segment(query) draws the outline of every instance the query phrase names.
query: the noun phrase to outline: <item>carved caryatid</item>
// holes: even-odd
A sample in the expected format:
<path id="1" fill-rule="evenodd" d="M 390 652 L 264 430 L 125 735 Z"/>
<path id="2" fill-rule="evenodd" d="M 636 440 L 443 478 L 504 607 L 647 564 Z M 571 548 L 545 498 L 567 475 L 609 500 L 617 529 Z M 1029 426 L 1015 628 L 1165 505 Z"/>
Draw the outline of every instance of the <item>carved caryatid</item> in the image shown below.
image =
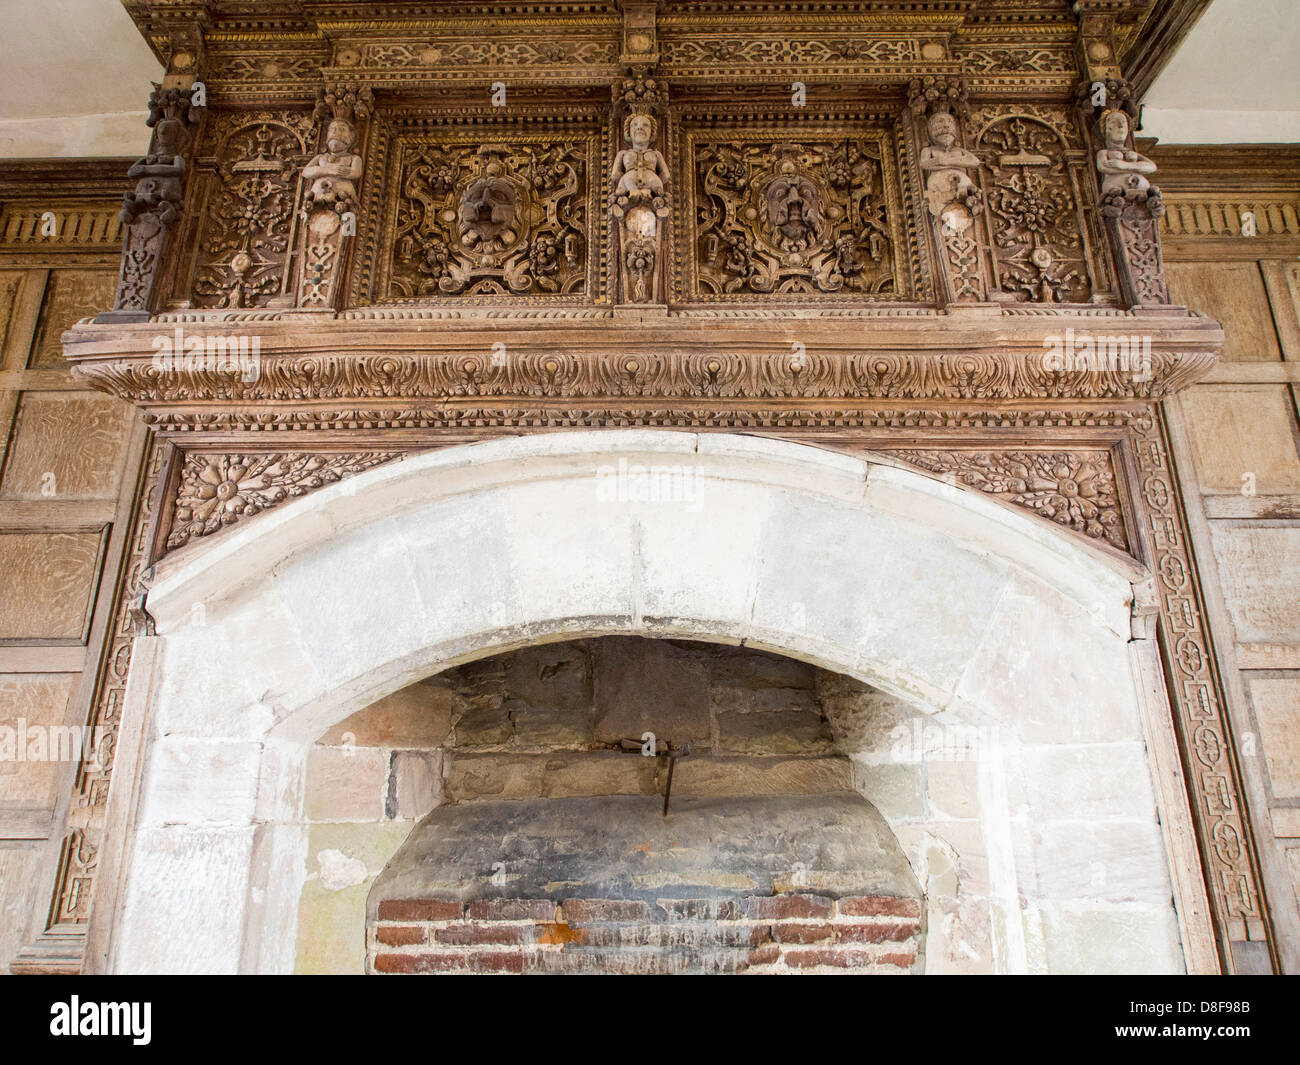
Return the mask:
<path id="1" fill-rule="evenodd" d="M 628 146 L 617 152 L 611 171 L 609 208 L 614 224 L 619 270 L 618 302 L 644 304 L 663 304 L 663 255 L 666 220 L 670 213 L 671 173 L 663 154 L 652 146 L 657 137 L 659 125 L 653 111 L 663 105 L 662 93 L 652 79 L 638 78 L 625 81 L 623 88 L 623 103 L 627 112 L 622 123 L 622 136 Z"/>
<path id="2" fill-rule="evenodd" d="M 939 252 L 947 298 L 951 302 L 987 300 L 988 283 L 982 262 L 975 215 L 983 209 L 982 195 L 972 173 L 978 173 L 980 159 L 961 144 L 961 127 L 957 116 L 967 112 L 965 87 L 959 80 L 928 78 L 912 82 L 909 95 L 910 107 L 915 114 L 928 116 L 925 127 L 928 143 L 920 152 L 919 165 L 925 180 L 925 195 Z"/>
<path id="3" fill-rule="evenodd" d="M 156 83 L 150 97 L 148 125 L 154 128 L 149 153 L 130 167 L 128 176 L 137 180 L 135 188 L 125 194 L 120 217 L 125 227 L 121 272 L 111 319 L 144 318 L 156 308 L 155 288 L 172 232 L 181 215 L 187 166 L 185 156 L 191 137 L 191 128 L 198 123 L 199 111 L 192 105 L 190 88 L 164 88 Z"/>
<path id="4" fill-rule="evenodd" d="M 362 157 L 354 151 L 358 135 L 357 121 L 369 115 L 373 96 L 368 88 L 338 86 L 322 90 L 315 112 L 318 123 L 329 119 L 325 129 L 325 151 L 312 158 L 301 172 L 305 189 L 300 210 L 302 225 L 298 242 L 300 249 L 300 276 L 296 303 L 301 307 L 327 309 L 337 306 L 340 292 L 340 280 L 345 264 L 344 255 L 348 237 L 355 233 L 357 189 L 363 170 Z"/>
<path id="5" fill-rule="evenodd" d="M 1100 179 L 1101 213 L 1106 225 L 1116 262 L 1121 298 L 1127 306 L 1135 308 L 1147 304 L 1168 304 L 1170 298 L 1163 272 L 1163 262 L 1158 229 L 1158 218 L 1165 213 L 1160 191 L 1148 178 L 1158 169 L 1153 162 L 1130 147 L 1131 119 L 1127 110 L 1112 107 L 1102 112 L 1096 128 L 1103 144 L 1094 157 Z"/>

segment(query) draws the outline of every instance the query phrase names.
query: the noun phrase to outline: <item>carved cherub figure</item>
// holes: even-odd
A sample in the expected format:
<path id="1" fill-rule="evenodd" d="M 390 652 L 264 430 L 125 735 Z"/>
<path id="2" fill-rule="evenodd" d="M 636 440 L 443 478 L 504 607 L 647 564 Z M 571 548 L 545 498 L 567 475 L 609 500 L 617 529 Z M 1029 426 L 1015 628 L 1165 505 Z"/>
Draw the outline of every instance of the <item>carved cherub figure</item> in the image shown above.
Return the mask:
<path id="1" fill-rule="evenodd" d="M 362 161 L 360 156 L 350 152 L 355 140 L 355 130 L 351 123 L 343 119 L 336 119 L 330 123 L 326 135 L 327 152 L 315 156 L 303 171 L 303 177 L 312 183 L 304 198 L 303 213 L 307 214 L 318 208 L 328 208 L 340 213 L 351 208 L 356 202 L 355 182 L 362 176 Z"/>
<path id="2" fill-rule="evenodd" d="M 980 165 L 980 160 L 972 153 L 958 145 L 958 128 L 956 119 L 950 112 L 938 111 L 931 116 L 927 124 L 930 144 L 921 150 L 920 168 L 927 172 L 926 197 L 933 214 L 938 216 L 955 200 L 973 208 L 973 198 L 978 197 L 978 189 L 966 170 Z"/>
<path id="3" fill-rule="evenodd" d="M 630 206 L 644 204 L 651 207 L 657 216 L 668 214 L 667 197 L 671 176 L 666 161 L 659 151 L 650 147 L 656 133 L 656 121 L 650 114 L 633 113 L 624 121 L 624 137 L 631 142 L 631 147 L 618 151 L 611 173 L 612 188 L 611 207 L 616 216 L 622 217 Z"/>
<path id="4" fill-rule="evenodd" d="M 1109 110 L 1103 113 L 1099 124 L 1105 147 L 1097 152 L 1096 165 L 1102 176 L 1102 199 L 1123 199 L 1131 202 L 1146 203 L 1151 199 L 1158 203 L 1159 195 L 1146 176 L 1157 171 L 1156 165 L 1144 156 L 1127 147 L 1131 120 L 1122 110 Z"/>
<path id="5" fill-rule="evenodd" d="M 187 168 L 182 153 L 187 134 L 184 124 L 178 119 L 165 117 L 159 120 L 155 129 L 154 150 L 138 161 L 128 170 L 128 176 L 137 179 L 136 189 L 124 195 L 121 220 L 128 225 L 146 210 L 157 208 L 158 218 L 165 225 L 171 225 L 179 217 L 182 200 L 182 182 Z"/>

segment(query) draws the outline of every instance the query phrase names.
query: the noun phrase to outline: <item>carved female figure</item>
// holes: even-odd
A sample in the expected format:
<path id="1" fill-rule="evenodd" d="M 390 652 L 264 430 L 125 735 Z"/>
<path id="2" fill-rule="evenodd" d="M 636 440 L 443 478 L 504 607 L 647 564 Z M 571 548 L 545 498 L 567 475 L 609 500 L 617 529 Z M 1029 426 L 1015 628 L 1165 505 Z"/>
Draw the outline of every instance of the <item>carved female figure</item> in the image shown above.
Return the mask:
<path id="1" fill-rule="evenodd" d="M 1129 116 L 1121 110 L 1109 110 L 1103 113 L 1099 124 L 1105 147 L 1097 152 L 1096 167 L 1102 175 L 1102 199 L 1121 197 L 1127 201 L 1144 203 L 1154 194 L 1158 200 L 1158 191 L 1153 189 L 1146 175 L 1154 173 L 1158 167 L 1141 154 L 1127 148 L 1130 126 Z"/>
<path id="2" fill-rule="evenodd" d="M 135 190 L 125 194 L 121 217 L 124 223 L 129 224 L 147 210 L 157 208 L 158 221 L 169 227 L 179 216 L 182 199 L 182 182 L 187 167 L 181 153 L 188 133 L 179 119 L 161 118 L 156 126 L 154 150 L 129 168 L 128 176 L 138 180 Z"/>
<path id="3" fill-rule="evenodd" d="M 661 217 L 668 213 L 667 192 L 671 179 L 669 168 L 661 153 L 650 146 L 656 134 L 656 121 L 650 114 L 632 113 L 624 123 L 624 137 L 631 142 L 631 147 L 618 151 L 611 173 L 613 188 L 611 210 L 620 218 L 631 205 L 644 204 L 649 206 Z"/>

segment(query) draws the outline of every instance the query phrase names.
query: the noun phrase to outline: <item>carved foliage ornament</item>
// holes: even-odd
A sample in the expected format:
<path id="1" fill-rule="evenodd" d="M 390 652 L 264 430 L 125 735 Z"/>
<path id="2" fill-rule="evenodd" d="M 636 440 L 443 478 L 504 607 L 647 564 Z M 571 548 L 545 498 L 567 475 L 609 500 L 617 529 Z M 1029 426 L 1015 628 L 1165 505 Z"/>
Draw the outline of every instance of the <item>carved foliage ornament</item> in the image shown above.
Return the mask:
<path id="1" fill-rule="evenodd" d="M 216 455 L 199 454 L 186 456 L 167 542 L 168 548 L 175 548 L 291 499 L 350 475 L 391 460 L 396 452 L 312 455 L 308 454 Z"/>
<path id="2" fill-rule="evenodd" d="M 1102 451 L 1079 451 L 1075 452 L 901 450 L 884 452 L 933 473 L 950 477 L 958 483 L 1027 509 L 1092 539 L 1102 540 L 1123 551 L 1128 549 L 1109 453 Z"/>
<path id="3" fill-rule="evenodd" d="M 430 139 L 402 143 L 395 223 L 386 298 L 493 296 L 589 296 L 586 268 L 591 144 L 536 136 L 494 143 Z"/>
<path id="4" fill-rule="evenodd" d="M 696 218 L 694 291 L 690 295 L 707 298 L 757 294 L 832 294 L 896 298 L 900 295 L 892 188 L 892 160 L 884 135 L 841 139 L 809 138 L 796 141 L 737 139 L 693 141 Z"/>

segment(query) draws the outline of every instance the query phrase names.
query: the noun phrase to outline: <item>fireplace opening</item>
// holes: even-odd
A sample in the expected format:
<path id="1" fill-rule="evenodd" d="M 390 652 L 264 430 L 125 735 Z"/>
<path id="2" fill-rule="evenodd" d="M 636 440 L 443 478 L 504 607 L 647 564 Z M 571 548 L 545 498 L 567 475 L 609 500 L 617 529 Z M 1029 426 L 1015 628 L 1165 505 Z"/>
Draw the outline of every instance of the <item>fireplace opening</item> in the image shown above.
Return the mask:
<path id="1" fill-rule="evenodd" d="M 925 901 L 911 864 L 882 813 L 865 796 L 863 750 L 885 742 L 902 709 L 881 714 L 881 692 L 809 664 L 755 650 L 690 641 L 610 636 L 529 647 L 469 663 L 417 682 L 343 721 L 321 737 L 308 759 L 309 876 L 300 905 L 298 967 L 303 971 L 432 972 L 913 972 L 924 964 Z"/>

